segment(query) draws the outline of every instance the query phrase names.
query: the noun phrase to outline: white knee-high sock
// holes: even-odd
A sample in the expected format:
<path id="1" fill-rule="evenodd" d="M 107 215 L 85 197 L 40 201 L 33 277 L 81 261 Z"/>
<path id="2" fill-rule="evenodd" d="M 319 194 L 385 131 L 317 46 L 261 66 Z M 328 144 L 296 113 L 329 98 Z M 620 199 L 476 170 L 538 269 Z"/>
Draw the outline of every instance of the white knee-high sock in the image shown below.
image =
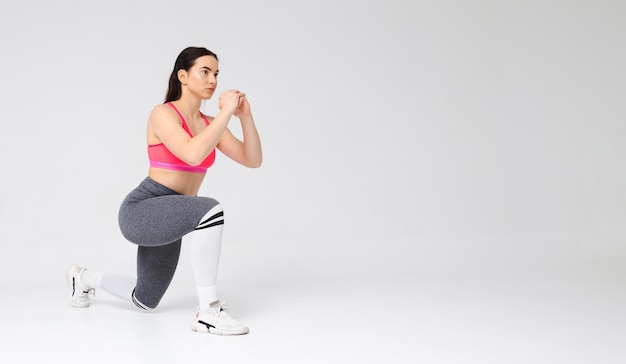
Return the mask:
<path id="1" fill-rule="evenodd" d="M 197 294 L 199 303 L 198 310 L 208 310 L 210 303 L 217 300 L 216 283 L 217 285 L 217 275 L 221 250 L 222 235 L 224 223 L 222 206 L 218 204 L 213 208 L 202 218 L 200 223 L 193 234 L 190 248 L 191 254 L 191 263 L 196 285 Z"/>
<path id="2" fill-rule="evenodd" d="M 124 275 L 113 273 L 103 273 L 101 281 L 101 287 L 106 291 L 116 297 L 128 302 L 133 302 L 132 298 L 133 292 L 136 286 L 136 278 Z"/>
<path id="3" fill-rule="evenodd" d="M 102 289 L 114 296 L 128 302 L 132 302 L 132 294 L 136 284 L 136 278 L 115 273 L 97 272 L 93 272 L 89 270 L 84 270 L 81 275 L 80 280 L 82 284 L 88 288 Z"/>

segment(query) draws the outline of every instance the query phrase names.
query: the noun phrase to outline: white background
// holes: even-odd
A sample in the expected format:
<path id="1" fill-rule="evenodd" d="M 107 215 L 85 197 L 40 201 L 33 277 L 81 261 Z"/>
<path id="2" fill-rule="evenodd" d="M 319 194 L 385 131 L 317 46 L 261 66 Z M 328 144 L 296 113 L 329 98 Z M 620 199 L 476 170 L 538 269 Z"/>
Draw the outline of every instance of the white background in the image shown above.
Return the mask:
<path id="1" fill-rule="evenodd" d="M 163 101 L 168 78 L 178 52 L 189 45 L 204 46 L 220 56 L 219 91 L 237 87 L 247 93 L 263 143 L 264 163 L 260 169 L 245 169 L 219 154 L 200 192 L 223 202 L 227 216 L 220 276 L 225 294 L 249 309 L 249 321 L 262 315 L 251 298 L 294 297 L 317 288 L 333 287 L 347 294 L 353 289 L 359 303 L 373 308 L 365 320 L 373 325 L 393 319 L 406 341 L 422 336 L 410 313 L 392 309 L 403 298 L 414 303 L 424 302 L 424 287 L 435 287 L 442 281 L 464 287 L 466 280 L 492 287 L 531 287 L 556 280 L 545 292 L 572 287 L 553 297 L 589 298 L 588 312 L 604 312 L 597 322 L 604 340 L 581 354 L 582 342 L 563 340 L 559 350 L 574 358 L 594 358 L 601 362 L 618 362 L 626 353 L 611 344 L 625 338 L 626 184 L 626 74 L 625 9 L 623 1 L 555 1 L 274 1 L 24 1 L 2 4 L 0 8 L 0 153 L 3 166 L 0 181 L 0 285 L 9 316 L 21 294 L 38 290 L 37 304 L 66 306 L 64 274 L 68 264 L 77 263 L 95 269 L 134 274 L 134 247 L 123 239 L 117 225 L 117 210 L 123 197 L 147 175 L 145 126 L 151 107 Z M 183 254 L 177 276 L 163 304 L 179 305 L 182 294 L 193 308 L 193 286 L 187 256 Z M 538 292 L 513 289 L 510 303 L 522 306 Z M 479 351 L 463 358 L 485 363 L 491 354 Z M 534 362 L 550 357 L 531 344 Z M 202 110 L 215 115 L 217 100 L 209 100 Z M 443 339 L 454 353 L 456 342 L 453 335 Z M 408 344 L 402 358 L 418 358 Z M 271 307 L 278 310 L 291 303 L 272 301 Z M 236 134 L 240 131 L 236 119 L 229 125 Z M 382 337 L 376 345 L 395 347 Z"/>

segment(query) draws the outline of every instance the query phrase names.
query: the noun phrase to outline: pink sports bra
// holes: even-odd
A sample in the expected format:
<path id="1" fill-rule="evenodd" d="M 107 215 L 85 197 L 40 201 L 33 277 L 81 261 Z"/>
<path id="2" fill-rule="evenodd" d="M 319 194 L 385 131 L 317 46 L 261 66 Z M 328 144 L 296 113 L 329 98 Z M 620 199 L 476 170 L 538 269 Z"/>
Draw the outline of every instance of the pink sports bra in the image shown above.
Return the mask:
<path id="1" fill-rule="evenodd" d="M 148 155 L 151 167 L 180 171 L 183 171 L 197 173 L 206 173 L 206 170 L 213 165 L 216 153 L 214 149 L 201 164 L 196 166 L 191 166 L 178 158 L 168 150 L 163 143 L 158 143 L 160 144 L 148 145 Z M 183 129 L 191 136 L 193 136 L 183 116 L 172 102 L 166 104 L 173 108 L 179 116 L 182 122 Z M 209 122 L 205 116 L 201 113 L 202 117 L 208 126 Z"/>

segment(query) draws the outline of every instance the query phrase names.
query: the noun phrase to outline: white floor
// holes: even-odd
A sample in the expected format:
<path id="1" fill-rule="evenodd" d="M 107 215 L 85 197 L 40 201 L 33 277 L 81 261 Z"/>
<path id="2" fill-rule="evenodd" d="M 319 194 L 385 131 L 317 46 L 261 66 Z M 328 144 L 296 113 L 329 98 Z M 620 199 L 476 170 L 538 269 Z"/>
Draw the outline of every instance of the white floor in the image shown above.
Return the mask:
<path id="1" fill-rule="evenodd" d="M 384 268 L 354 263 L 338 277 L 337 260 L 329 260 L 328 265 L 296 263 L 272 264 L 248 262 L 249 272 L 234 273 L 236 260 L 227 259 L 221 274 L 222 297 L 230 304 L 233 315 L 249 325 L 251 334 L 237 337 L 223 337 L 191 332 L 189 325 L 195 302 L 188 264 L 182 260 L 176 277 L 157 312 L 147 314 L 139 312 L 103 292 L 97 292 L 90 308 L 76 309 L 68 305 L 69 290 L 63 279 L 67 262 L 59 262 L 54 284 L 39 287 L 5 288 L 0 313 L 2 338 L 1 363 L 73 362 L 90 363 L 178 363 L 190 362 L 223 363 L 493 363 L 544 363 L 593 364 L 626 363 L 626 286 L 624 277 L 606 277 L 570 274 L 500 275 L 481 275 L 421 273 L 407 265 Z"/>

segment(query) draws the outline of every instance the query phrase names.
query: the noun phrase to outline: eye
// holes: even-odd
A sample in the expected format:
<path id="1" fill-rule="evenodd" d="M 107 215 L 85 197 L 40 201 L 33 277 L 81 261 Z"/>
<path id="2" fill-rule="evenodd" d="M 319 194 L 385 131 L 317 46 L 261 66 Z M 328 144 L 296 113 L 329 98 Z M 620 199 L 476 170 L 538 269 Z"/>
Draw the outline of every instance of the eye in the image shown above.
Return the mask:
<path id="1" fill-rule="evenodd" d="M 201 73 L 205 75 L 209 74 L 208 73 L 208 71 L 206 70 L 202 70 Z"/>

